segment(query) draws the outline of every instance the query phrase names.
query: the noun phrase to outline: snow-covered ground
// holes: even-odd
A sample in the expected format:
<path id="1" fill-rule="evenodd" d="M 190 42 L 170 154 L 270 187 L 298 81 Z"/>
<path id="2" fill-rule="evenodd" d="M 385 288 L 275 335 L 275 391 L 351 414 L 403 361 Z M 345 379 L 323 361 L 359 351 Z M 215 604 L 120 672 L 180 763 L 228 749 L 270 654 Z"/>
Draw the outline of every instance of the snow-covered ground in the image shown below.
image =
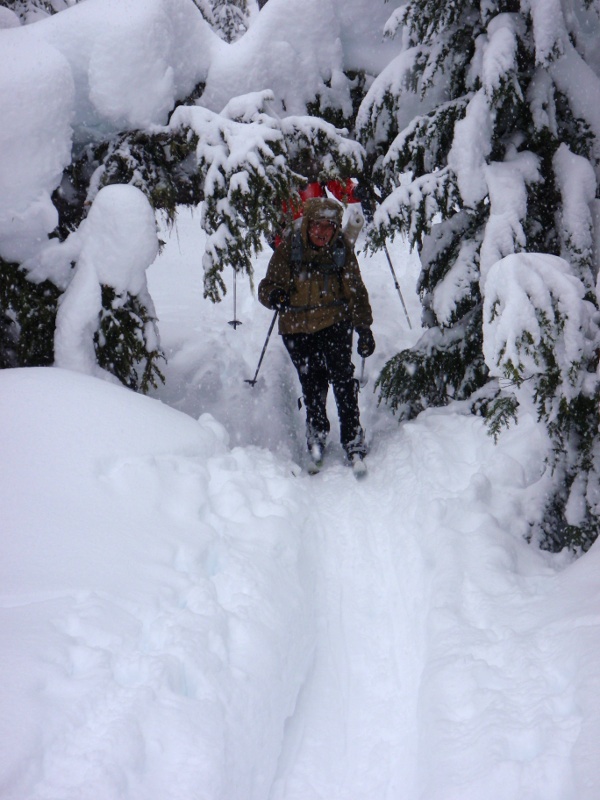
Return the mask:
<path id="1" fill-rule="evenodd" d="M 417 263 L 397 241 L 391 249 L 415 330 L 409 331 L 384 258 L 361 258 L 375 313 L 376 354 L 367 361 L 368 384 L 360 399 L 371 448 L 368 478 L 358 483 L 343 464 L 334 423 L 328 465 L 318 477 L 305 475 L 297 380 L 276 333 L 271 339 L 256 388 L 243 381 L 253 376 L 271 318 L 244 282 L 237 286 L 237 330 L 233 328 L 232 292 L 218 307 L 201 300 L 203 242 L 198 216 L 183 214 L 148 277 L 169 359 L 166 384 L 150 399 L 92 377 L 57 369 L 0 371 L 2 554 L 0 561 L 0 797 L 4 800 L 519 800 L 598 800 L 600 779 L 595 761 L 600 744 L 600 553 L 596 545 L 578 561 L 543 553 L 523 539 L 545 487 L 538 468 L 544 439 L 527 416 L 495 446 L 479 420 L 455 410 L 434 410 L 401 427 L 375 400 L 373 381 L 385 359 L 418 336 Z M 257 282 L 265 271 L 267 252 L 256 265 Z"/>

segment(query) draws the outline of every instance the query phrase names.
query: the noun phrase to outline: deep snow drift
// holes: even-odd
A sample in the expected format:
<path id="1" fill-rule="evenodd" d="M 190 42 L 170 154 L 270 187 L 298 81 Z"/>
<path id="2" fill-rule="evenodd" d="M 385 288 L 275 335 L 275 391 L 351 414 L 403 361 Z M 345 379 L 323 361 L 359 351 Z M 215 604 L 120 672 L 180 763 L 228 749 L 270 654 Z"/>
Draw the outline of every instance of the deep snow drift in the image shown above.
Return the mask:
<path id="1" fill-rule="evenodd" d="M 494 446 L 480 419 L 460 414 L 460 408 L 432 411 L 400 427 L 370 392 L 379 366 L 411 338 L 384 258 L 360 259 L 375 311 L 378 350 L 367 363 L 370 384 L 360 398 L 371 447 L 369 477 L 359 484 L 342 462 L 334 424 L 327 468 L 316 478 L 303 473 L 302 415 L 296 409 L 298 386 L 282 345 L 274 335 L 255 389 L 243 383 L 254 371 L 270 318 L 244 283 L 238 286 L 237 331 L 227 324 L 233 317 L 230 294 L 218 307 L 201 300 L 199 218 L 185 214 L 148 275 L 168 356 L 167 383 L 154 399 L 141 397 L 104 381 L 58 369 L 4 370 L 1 376 L 3 554 L 0 563 L 1 704 L 0 795 L 4 800 L 334 800 L 597 800 L 600 783 L 595 761 L 600 743 L 600 589 L 597 545 L 579 561 L 543 553 L 523 540 L 545 487 L 538 465 L 544 439 L 527 415 Z M 391 251 L 416 329 L 415 262 L 397 242 Z M 257 265 L 257 281 L 265 271 L 267 252 Z"/>
<path id="2" fill-rule="evenodd" d="M 72 148 L 132 129 L 152 130 L 167 123 L 177 100 L 185 99 L 199 83 L 205 85 L 201 106 L 221 112 L 230 100 L 247 92 L 274 91 L 280 113 L 305 113 L 305 103 L 320 94 L 323 102 L 351 109 L 350 85 L 342 71 L 362 68 L 377 72 L 397 53 L 400 44 L 382 38 L 382 27 L 397 1 L 382 3 L 365 15 L 362 0 L 272 0 L 255 16 L 248 34 L 228 46 L 210 27 L 191 0 L 88 0 L 30 25 L 16 26 L 17 17 L 0 16 L 0 255 L 6 260 L 35 263 L 50 246 L 47 238 L 59 221 L 51 197 L 72 157 Z"/>

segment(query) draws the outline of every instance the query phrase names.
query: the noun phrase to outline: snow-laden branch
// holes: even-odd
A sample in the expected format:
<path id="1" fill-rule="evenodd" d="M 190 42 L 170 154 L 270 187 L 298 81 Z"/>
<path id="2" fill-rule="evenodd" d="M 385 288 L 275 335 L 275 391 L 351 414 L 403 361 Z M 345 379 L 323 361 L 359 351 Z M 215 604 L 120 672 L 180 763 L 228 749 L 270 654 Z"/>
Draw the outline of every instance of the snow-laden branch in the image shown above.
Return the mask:
<path id="1" fill-rule="evenodd" d="M 415 114 L 424 114 L 434 108 L 439 97 L 429 97 L 423 102 L 413 95 L 415 71 L 419 62 L 424 58 L 425 50 L 421 47 L 415 47 L 406 50 L 398 56 L 375 78 L 358 111 L 356 121 L 356 128 L 360 141 L 369 143 L 369 150 L 388 141 L 409 125 Z"/>
<path id="2" fill-rule="evenodd" d="M 575 154 L 563 142 L 554 155 L 553 164 L 563 203 L 559 229 L 564 250 L 588 290 L 594 290 L 595 279 L 593 235 L 594 227 L 592 209 L 596 196 L 596 180 L 594 170 L 588 159 Z"/>
<path id="3" fill-rule="evenodd" d="M 457 122 L 454 128 L 454 135 L 452 147 L 448 155 L 448 165 L 455 175 L 461 196 L 465 206 L 474 207 L 487 195 L 488 189 L 485 173 L 485 166 L 492 149 L 493 119 L 488 98 L 484 90 L 480 89 L 469 102 L 463 119 Z"/>
<path id="4" fill-rule="evenodd" d="M 548 65 L 558 54 L 563 53 L 563 47 L 567 34 L 561 0 L 524 0 L 521 7 L 530 13 L 533 24 L 533 32 L 536 56 L 536 61 L 540 64 Z"/>
<path id="5" fill-rule="evenodd" d="M 399 229 L 403 231 L 413 246 L 421 242 L 424 235 L 430 232 L 432 226 L 440 213 L 449 214 L 453 208 L 457 208 L 459 197 L 453 175 L 447 167 L 436 172 L 403 183 L 384 199 L 374 215 L 374 221 L 369 237 L 369 244 L 374 250 L 383 245 L 386 239 L 391 236 Z"/>
<path id="6" fill-rule="evenodd" d="M 191 131 L 197 139 L 196 160 L 204 185 L 204 200 L 201 224 L 208 234 L 203 263 L 205 278 L 205 295 L 217 302 L 226 290 L 222 275 L 224 267 L 228 266 L 252 276 L 252 257 L 262 248 L 261 237 L 274 227 L 281 217 L 283 204 L 294 192 L 295 175 L 289 163 L 305 157 L 321 164 L 321 173 L 332 177 L 360 173 L 364 155 L 361 146 L 346 138 L 341 131 L 320 119 L 306 116 L 294 116 L 281 119 L 266 112 L 273 96 L 269 91 L 255 93 L 232 100 L 220 115 L 200 106 L 181 106 L 173 113 L 169 127 L 171 131 Z"/>
<path id="7" fill-rule="evenodd" d="M 492 162 L 484 166 L 483 171 L 489 193 L 490 211 L 481 248 L 481 280 L 484 285 L 489 268 L 499 259 L 526 248 L 526 237 L 522 226 L 527 213 L 527 185 L 540 181 L 539 158 L 531 153 L 524 152 L 514 154 L 504 162 Z"/>
<path id="8" fill-rule="evenodd" d="M 523 21 L 516 14 L 502 13 L 493 18 L 488 27 L 485 45 L 482 52 L 481 77 L 483 87 L 487 95 L 491 98 L 500 90 L 505 82 L 509 80 L 517 68 L 518 37 L 523 34 Z"/>
<path id="9" fill-rule="evenodd" d="M 157 256 L 158 244 L 154 212 L 143 193 L 133 186 L 114 185 L 103 188 L 98 194 L 86 219 L 71 239 L 69 250 L 76 260 L 75 270 L 58 306 L 54 344 L 56 366 L 100 377 L 117 383 L 121 381 L 132 388 L 146 390 L 160 374 L 155 363 L 162 355 L 157 333 L 154 306 L 147 287 L 146 270 Z M 129 325 L 122 324 L 127 316 Z"/>
<path id="10" fill-rule="evenodd" d="M 594 306 L 585 300 L 585 286 L 573 273 L 568 263 L 557 256 L 521 253 L 508 256 L 494 264 L 489 272 L 485 286 L 483 331 L 484 335 L 483 349 L 487 365 L 492 375 L 508 379 L 518 385 L 529 379 L 546 382 L 550 379 L 553 383 L 551 397 L 544 395 L 539 385 L 535 389 L 538 399 L 542 403 L 541 412 L 550 413 L 546 404 L 551 398 L 555 414 L 561 397 L 570 400 L 579 392 L 588 389 L 587 383 L 595 385 L 597 376 L 579 370 L 583 359 L 589 355 L 589 349 L 594 338 Z"/>

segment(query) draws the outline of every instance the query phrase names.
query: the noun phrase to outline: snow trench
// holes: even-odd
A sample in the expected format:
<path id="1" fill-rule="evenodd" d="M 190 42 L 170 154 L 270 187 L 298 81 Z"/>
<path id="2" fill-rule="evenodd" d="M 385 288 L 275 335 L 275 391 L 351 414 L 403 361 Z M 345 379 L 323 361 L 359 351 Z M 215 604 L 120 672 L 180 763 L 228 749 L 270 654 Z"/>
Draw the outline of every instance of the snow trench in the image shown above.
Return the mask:
<path id="1" fill-rule="evenodd" d="M 598 800 L 600 783 L 595 765 L 600 741 L 600 589 L 596 545 L 580 560 L 544 553 L 525 539 L 546 491 L 542 465 L 545 442 L 533 415 L 526 415 L 494 445 L 481 420 L 461 413 L 460 407 L 428 411 L 399 427 L 365 389 L 360 401 L 370 446 L 368 477 L 358 482 L 342 461 L 334 414 L 325 470 L 313 477 L 301 469 L 304 447 L 295 378 L 282 344 L 273 340 L 255 389 L 242 381 L 253 374 L 270 316 L 241 290 L 238 297 L 242 331 L 230 329 L 231 307 L 201 307 L 201 276 L 197 267 L 197 236 L 163 255 L 150 282 L 170 358 L 160 399 L 147 398 L 93 377 L 55 368 L 0 371 L 2 555 L 0 565 L 0 721 L 0 797 L 4 800 L 515 800 Z M 400 342 L 397 300 L 387 289 L 387 263 L 365 258 L 363 271 L 375 310 L 377 350 L 368 366 L 370 381 Z M 411 263 L 399 245 L 391 250 L 407 276 Z M 413 320 L 418 300 L 406 294 Z"/>

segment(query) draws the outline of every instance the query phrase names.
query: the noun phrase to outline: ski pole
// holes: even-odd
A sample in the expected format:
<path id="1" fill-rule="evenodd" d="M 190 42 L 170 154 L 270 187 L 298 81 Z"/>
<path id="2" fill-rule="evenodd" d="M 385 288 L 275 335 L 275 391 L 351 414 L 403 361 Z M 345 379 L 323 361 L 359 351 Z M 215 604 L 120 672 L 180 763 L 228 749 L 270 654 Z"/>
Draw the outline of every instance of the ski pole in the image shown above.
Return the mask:
<path id="1" fill-rule="evenodd" d="M 259 360 L 253 379 L 245 379 L 245 382 L 249 383 L 253 388 L 257 381 L 257 377 L 264 357 L 271 334 L 275 324 L 276 319 L 278 314 L 278 310 L 276 310 L 273 316 L 266 338 Z"/>
<path id="2" fill-rule="evenodd" d="M 237 319 L 237 270 L 233 266 L 233 300 L 234 318 L 228 323 L 236 330 L 238 326 L 243 323 Z"/>
<path id="3" fill-rule="evenodd" d="M 365 370 L 365 357 L 362 357 L 360 375 L 358 380 L 360 389 L 367 385 L 368 381 L 364 374 Z"/>
<path id="4" fill-rule="evenodd" d="M 395 286 L 400 298 L 409 327 L 412 331 L 412 326 L 407 310 L 405 303 L 395 272 L 387 246 L 387 244 L 384 244 L 384 249 L 392 275 L 394 280 Z"/>

